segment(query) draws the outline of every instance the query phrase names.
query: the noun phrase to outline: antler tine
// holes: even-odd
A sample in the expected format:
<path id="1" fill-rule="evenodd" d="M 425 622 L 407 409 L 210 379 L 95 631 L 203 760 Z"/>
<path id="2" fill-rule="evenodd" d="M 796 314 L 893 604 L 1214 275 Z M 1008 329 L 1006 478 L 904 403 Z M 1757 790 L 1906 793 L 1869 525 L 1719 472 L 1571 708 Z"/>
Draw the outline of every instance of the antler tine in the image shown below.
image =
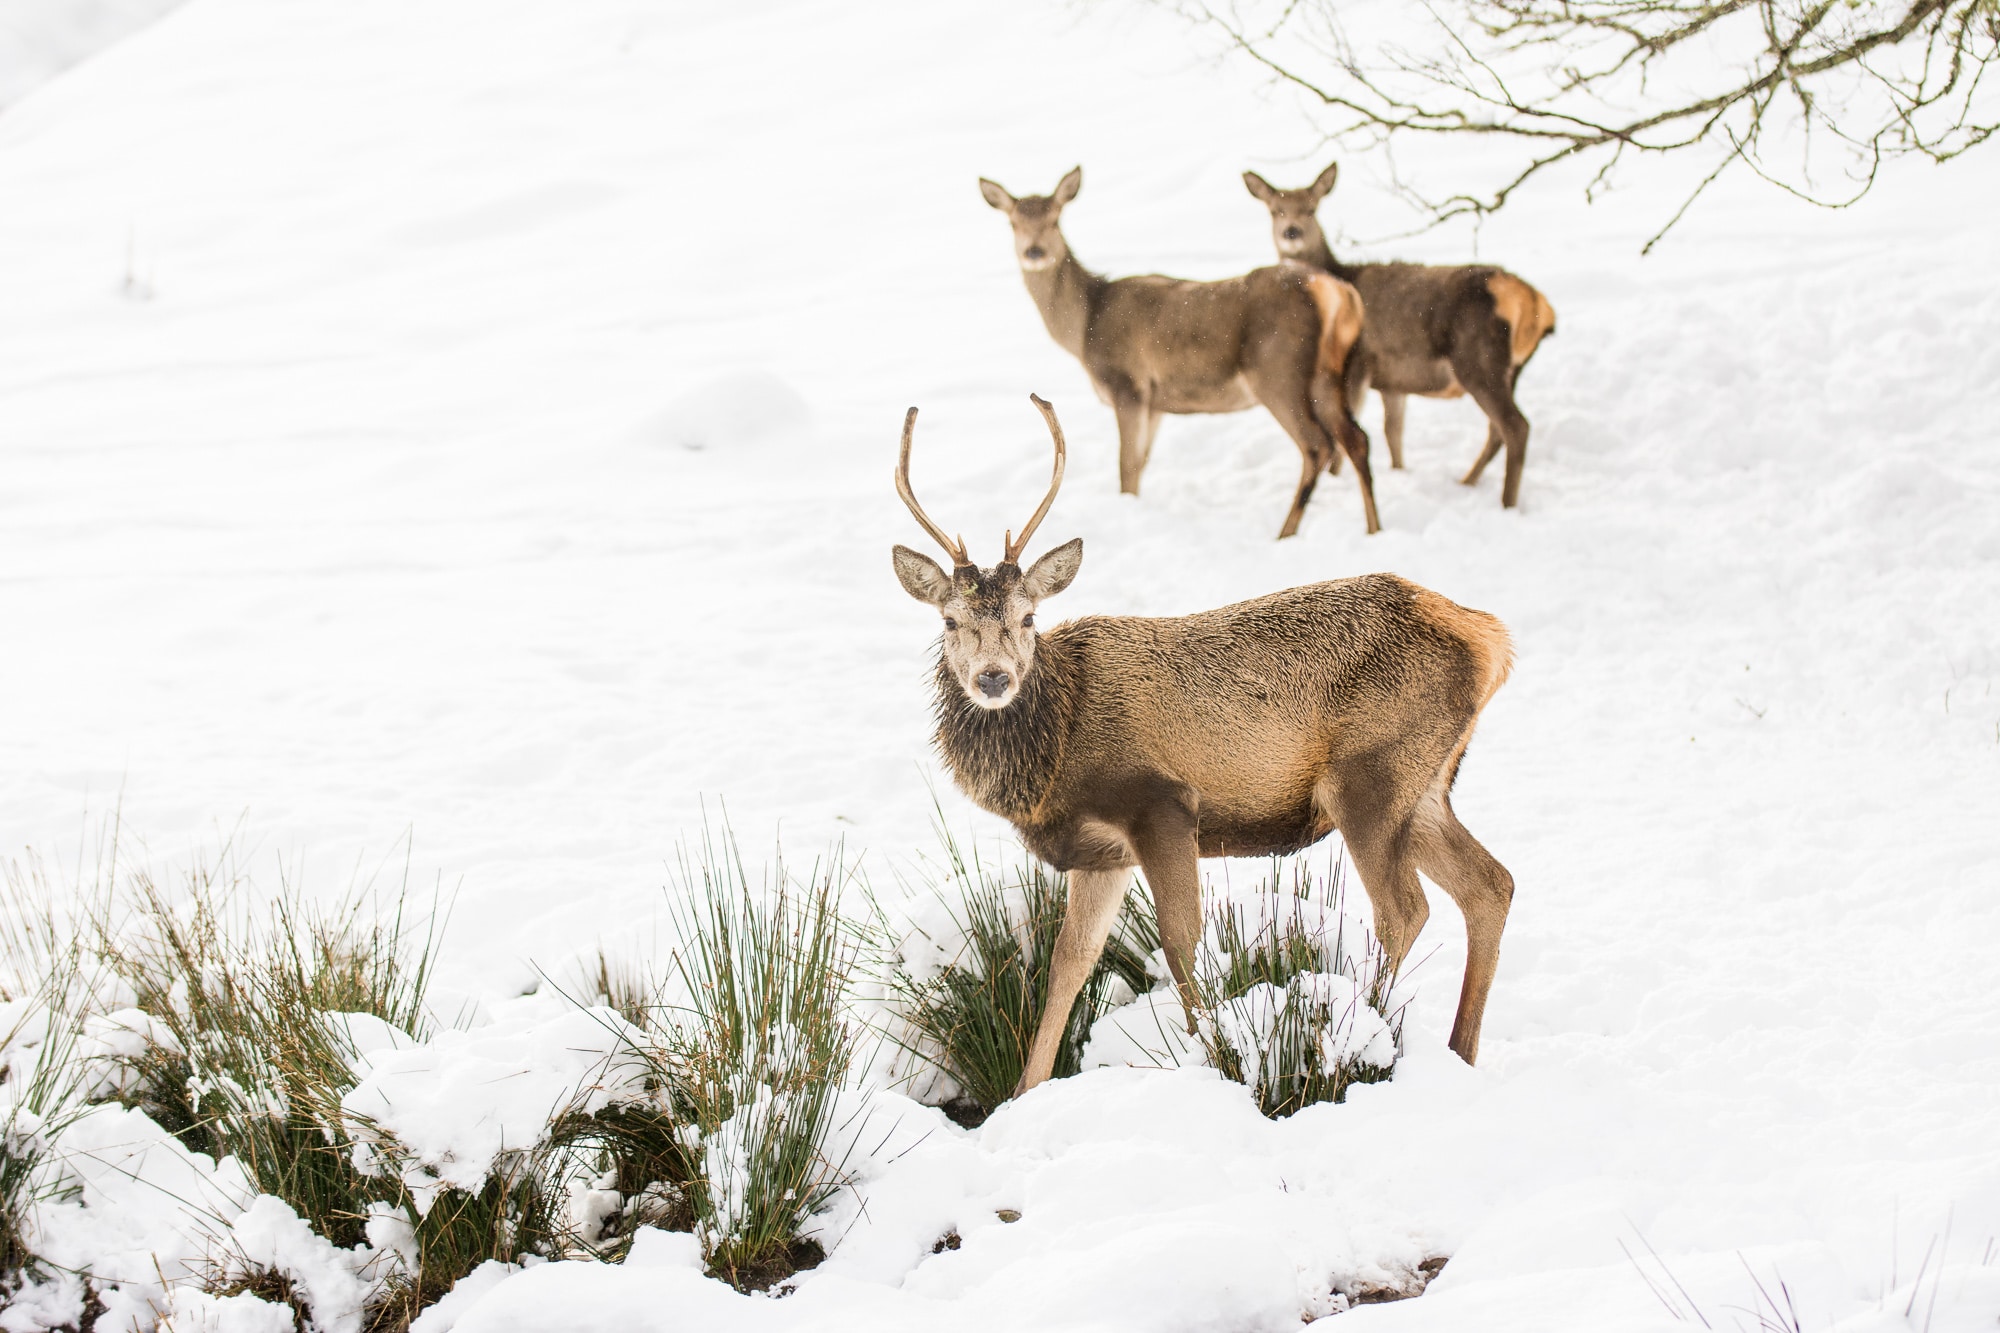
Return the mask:
<path id="1" fill-rule="evenodd" d="M 1019 558 L 1036 529 L 1051 507 L 1062 482 L 1066 464 L 1066 442 L 1054 409 L 1050 403 L 1031 393 L 1030 399 L 1043 415 L 1052 437 L 1054 453 L 1052 479 L 1048 492 L 1022 530 L 1017 541 L 1010 530 L 1005 539 L 1005 561 L 1018 564 Z"/>
<path id="2" fill-rule="evenodd" d="M 954 541 L 928 517 L 916 500 L 909 479 L 909 466 L 914 430 L 918 409 L 912 406 L 907 413 L 902 435 L 900 454 L 896 475 L 896 486 L 899 494 L 917 521 L 933 539 L 937 541 L 953 559 L 956 566 L 966 566 L 972 564 L 962 537 Z"/>

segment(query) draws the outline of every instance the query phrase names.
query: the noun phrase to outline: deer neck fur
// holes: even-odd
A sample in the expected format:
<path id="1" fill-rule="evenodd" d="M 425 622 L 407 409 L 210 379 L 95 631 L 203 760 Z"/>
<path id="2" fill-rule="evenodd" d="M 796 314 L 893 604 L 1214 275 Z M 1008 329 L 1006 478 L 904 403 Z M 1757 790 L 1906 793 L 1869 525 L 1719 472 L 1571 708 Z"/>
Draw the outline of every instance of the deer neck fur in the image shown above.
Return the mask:
<path id="1" fill-rule="evenodd" d="M 1345 281 L 1352 282 L 1357 271 L 1356 267 L 1343 264 L 1334 256 L 1329 243 L 1322 234 L 1318 240 L 1316 249 L 1312 249 L 1295 256 L 1299 261 L 1326 271 Z"/>
<path id="2" fill-rule="evenodd" d="M 1055 782 L 1074 719 L 1077 695 L 1076 664 L 1058 633 L 1042 635 L 1017 697 L 1004 709 L 988 710 L 971 703 L 939 653 L 935 676 L 936 744 L 962 790 L 984 809 L 1018 824 L 1032 822 L 1036 811 Z"/>
<path id="3" fill-rule="evenodd" d="M 1090 315 L 1106 282 L 1104 278 L 1089 271 L 1069 252 L 1066 245 L 1061 262 L 1044 269 L 1023 271 L 1024 282 L 1054 341 L 1081 360 Z"/>

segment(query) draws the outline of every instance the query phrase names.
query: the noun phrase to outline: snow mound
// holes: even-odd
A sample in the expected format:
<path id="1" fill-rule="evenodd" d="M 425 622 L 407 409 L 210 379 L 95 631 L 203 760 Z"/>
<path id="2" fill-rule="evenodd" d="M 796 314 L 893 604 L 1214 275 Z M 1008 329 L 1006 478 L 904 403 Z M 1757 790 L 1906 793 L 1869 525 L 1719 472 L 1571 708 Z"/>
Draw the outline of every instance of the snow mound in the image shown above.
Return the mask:
<path id="1" fill-rule="evenodd" d="M 760 445 L 800 432 L 808 426 L 812 417 L 805 399 L 792 385 L 775 374 L 760 370 L 744 370 L 722 374 L 701 384 L 674 401 L 649 428 L 648 435 L 660 443 L 692 451 L 736 449 Z"/>
<path id="2" fill-rule="evenodd" d="M 399 1173 L 425 1212 L 443 1188 L 477 1191 L 503 1154 L 530 1150 L 543 1141 L 552 1121 L 567 1111 L 590 1115 L 618 1101 L 643 1095 L 648 1067 L 640 1055 L 646 1038 L 610 1008 L 579 1009 L 561 996 L 530 995 L 495 1005 L 493 1022 L 473 1031 L 445 1031 L 424 1046 L 401 1049 L 386 1044 L 365 1057 L 368 1072 L 341 1104 L 359 1140 L 356 1167 L 370 1174 Z"/>

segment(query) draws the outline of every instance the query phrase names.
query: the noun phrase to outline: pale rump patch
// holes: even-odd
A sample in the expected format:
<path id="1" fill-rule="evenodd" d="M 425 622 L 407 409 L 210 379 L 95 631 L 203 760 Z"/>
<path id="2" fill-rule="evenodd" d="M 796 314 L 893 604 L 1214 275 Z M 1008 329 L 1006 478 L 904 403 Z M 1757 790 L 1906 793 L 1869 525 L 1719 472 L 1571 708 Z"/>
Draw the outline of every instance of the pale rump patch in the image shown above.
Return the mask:
<path id="1" fill-rule="evenodd" d="M 1413 588 L 1413 599 L 1426 618 L 1450 631 L 1470 648 L 1479 664 L 1483 680 L 1478 707 L 1483 709 L 1507 678 L 1513 665 L 1514 653 L 1510 635 L 1502 622 L 1491 614 L 1464 607 L 1428 589 Z"/>
<path id="2" fill-rule="evenodd" d="M 1364 310 L 1359 292 L 1351 285 L 1327 273 L 1314 271 L 1306 276 L 1307 286 L 1317 308 L 1321 321 L 1320 366 L 1337 383 L 1343 379 L 1348 357 L 1361 332 Z"/>
<path id="3" fill-rule="evenodd" d="M 1496 313 L 1508 323 L 1511 335 L 1510 360 L 1517 367 L 1527 362 L 1542 338 L 1554 329 L 1555 316 L 1552 306 L 1539 291 L 1512 274 L 1500 272 L 1488 277 L 1487 287 L 1494 300 Z"/>

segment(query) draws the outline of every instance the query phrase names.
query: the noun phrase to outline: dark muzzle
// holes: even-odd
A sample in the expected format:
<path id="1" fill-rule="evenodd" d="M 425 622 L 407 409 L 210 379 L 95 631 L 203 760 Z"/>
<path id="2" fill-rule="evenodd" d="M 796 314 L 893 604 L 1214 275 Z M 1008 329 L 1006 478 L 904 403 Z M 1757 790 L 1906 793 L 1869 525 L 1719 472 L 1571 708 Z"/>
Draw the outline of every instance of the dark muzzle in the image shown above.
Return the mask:
<path id="1" fill-rule="evenodd" d="M 1038 246 L 1031 246 L 1024 253 L 1024 257 L 1031 260 L 1039 260 L 1044 258 L 1046 253 L 1042 247 Z"/>
<path id="2" fill-rule="evenodd" d="M 975 682 L 981 692 L 988 698 L 998 698 L 1005 693 L 1011 683 L 1011 676 L 1006 671 L 990 670 L 981 673 L 977 676 Z"/>
<path id="3" fill-rule="evenodd" d="M 1302 230 L 1296 226 L 1288 226 L 1283 233 L 1283 238 L 1289 241 L 1294 241 L 1302 238 Z"/>

